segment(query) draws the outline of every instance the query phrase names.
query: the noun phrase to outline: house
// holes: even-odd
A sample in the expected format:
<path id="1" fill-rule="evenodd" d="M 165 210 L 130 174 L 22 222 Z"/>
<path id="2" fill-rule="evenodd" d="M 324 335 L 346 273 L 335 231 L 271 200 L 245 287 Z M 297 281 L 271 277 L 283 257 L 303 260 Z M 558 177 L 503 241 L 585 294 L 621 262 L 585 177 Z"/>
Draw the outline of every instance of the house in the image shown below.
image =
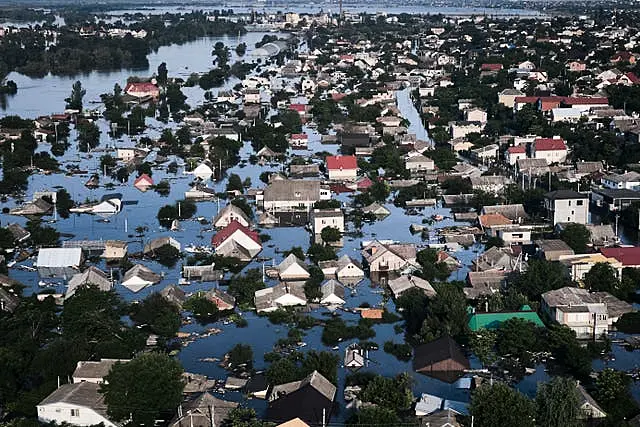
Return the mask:
<path id="1" fill-rule="evenodd" d="M 344 214 L 340 208 L 335 208 L 331 209 L 313 209 L 311 216 L 311 224 L 313 233 L 317 236 L 320 235 L 325 228 L 330 227 L 337 229 L 340 233 L 344 233 L 345 229 L 344 222 Z"/>
<path id="2" fill-rule="evenodd" d="M 524 178 L 527 182 L 531 179 L 543 176 L 549 174 L 550 168 L 546 159 L 544 158 L 520 158 L 516 160 L 516 168 L 519 176 Z"/>
<path id="3" fill-rule="evenodd" d="M 205 298 L 210 301 L 214 303 L 217 307 L 219 311 L 224 311 L 233 310 L 235 306 L 236 302 L 234 297 L 228 293 L 218 288 L 214 288 L 209 291 L 205 294 Z"/>
<path id="4" fill-rule="evenodd" d="M 344 255 L 337 260 L 321 261 L 317 264 L 322 270 L 326 278 L 331 278 L 335 277 L 340 281 L 344 283 L 358 283 L 365 275 L 360 264 L 347 255 Z"/>
<path id="5" fill-rule="evenodd" d="M 393 271 L 399 271 L 410 265 L 416 264 L 416 248 L 414 244 L 392 243 L 383 243 L 376 240 L 365 245 L 361 251 L 362 256 L 368 267 L 370 272 Z"/>
<path id="6" fill-rule="evenodd" d="M 384 313 L 384 309 L 380 308 L 361 308 L 360 311 L 360 315 L 362 319 L 381 320 L 383 317 Z"/>
<path id="7" fill-rule="evenodd" d="M 268 392 L 270 387 L 265 372 L 258 372 L 250 377 L 245 387 L 245 392 L 250 396 L 261 399 L 266 399 Z"/>
<path id="8" fill-rule="evenodd" d="M 352 155 L 337 155 L 335 156 L 326 156 L 326 163 L 330 181 L 331 180 L 336 181 L 354 181 L 357 177 L 358 168 L 356 156 Z"/>
<path id="9" fill-rule="evenodd" d="M 470 365 L 468 360 L 459 346 L 450 336 L 445 335 L 438 339 L 418 346 L 414 348 L 413 369 L 417 372 L 431 376 L 445 382 L 452 383 L 462 375 L 463 371 L 469 369 Z"/>
<path id="10" fill-rule="evenodd" d="M 38 256 L 35 264 L 41 277 L 45 277 L 70 278 L 78 272 L 83 260 L 82 248 L 41 248 L 38 252 Z"/>
<path id="11" fill-rule="evenodd" d="M 195 177 L 205 181 L 209 179 L 213 176 L 215 167 L 207 160 L 201 163 L 189 173 L 195 176 Z"/>
<path id="12" fill-rule="evenodd" d="M 251 221 L 244 211 L 235 205 L 229 202 L 223 209 L 221 209 L 213 220 L 213 226 L 219 229 L 229 226 L 234 220 L 240 224 L 244 227 L 251 227 Z"/>
<path id="13" fill-rule="evenodd" d="M 152 178 L 145 173 L 143 173 L 143 174 L 136 178 L 133 185 L 139 190 L 143 192 L 147 191 L 148 189 L 154 185 L 154 182 Z"/>
<path id="14" fill-rule="evenodd" d="M 363 213 L 368 214 L 372 214 L 376 216 L 381 217 L 387 216 L 391 214 L 390 210 L 384 206 L 376 202 L 373 203 L 363 208 Z"/>
<path id="15" fill-rule="evenodd" d="M 439 410 L 421 418 L 421 426 L 426 427 L 463 427 L 459 420 L 459 415 L 455 410 L 448 408 L 450 409 Z"/>
<path id="16" fill-rule="evenodd" d="M 330 423 L 336 392 L 336 387 L 317 371 L 313 372 L 303 380 L 274 386 L 268 398 L 269 404 L 267 411 L 267 419 L 274 421 L 285 421 L 296 417 L 311 425 L 318 425 Z"/>
<path id="17" fill-rule="evenodd" d="M 575 281 L 582 281 L 584 277 L 591 269 L 595 264 L 602 263 L 606 263 L 615 270 L 618 278 L 621 278 L 623 265 L 614 258 L 608 258 L 600 253 L 593 253 L 591 254 L 581 254 L 561 256 L 558 261 L 564 266 L 569 277 Z"/>
<path id="18" fill-rule="evenodd" d="M 319 165 L 315 163 L 309 164 L 290 164 L 289 167 L 290 175 L 294 177 L 316 177 L 320 174 L 320 170 Z"/>
<path id="19" fill-rule="evenodd" d="M 482 71 L 497 72 L 503 69 L 503 65 L 498 63 L 483 63 L 480 68 L 481 70 Z"/>
<path id="20" fill-rule="evenodd" d="M 526 263 L 521 258 L 514 255 L 510 248 L 494 247 L 490 248 L 483 253 L 478 255 L 475 260 L 473 260 L 475 271 L 487 271 L 496 270 L 508 272 L 516 270 L 523 270 L 523 263 L 526 267 Z"/>
<path id="21" fill-rule="evenodd" d="M 504 204 L 506 205 L 501 205 L 483 206 L 481 210 L 481 215 L 495 214 L 499 214 L 504 217 L 516 223 L 520 223 L 524 219 L 530 218 L 526 212 L 522 204 Z"/>
<path id="22" fill-rule="evenodd" d="M 417 152 L 407 154 L 405 161 L 405 167 L 412 175 L 416 175 L 435 170 L 435 165 L 434 161 L 421 154 Z"/>
<path id="23" fill-rule="evenodd" d="M 566 161 L 568 151 L 565 142 L 562 138 L 537 138 L 532 145 L 532 158 L 545 159 L 548 164 L 563 163 Z"/>
<path id="24" fill-rule="evenodd" d="M 396 300 L 406 291 L 414 288 L 422 290 L 427 297 L 432 298 L 437 294 L 435 290 L 428 281 L 419 277 L 411 275 L 402 275 L 395 279 L 389 280 L 388 285 Z"/>
<path id="25" fill-rule="evenodd" d="M 359 345 L 355 344 L 350 344 L 345 350 L 344 366 L 350 370 L 355 371 L 365 366 L 365 352 Z"/>
<path id="26" fill-rule="evenodd" d="M 255 257 L 262 249 L 261 241 L 258 233 L 249 229 L 236 220 L 232 220 L 231 223 L 214 235 L 211 240 L 212 245 L 215 249 L 216 254 L 228 257 L 236 257 L 243 261 L 249 261 Z"/>
<path id="27" fill-rule="evenodd" d="M 331 306 L 341 305 L 345 303 L 345 288 L 341 283 L 334 279 L 329 279 L 322 283 L 321 286 L 322 298 L 321 296 L 320 304 L 325 305 L 333 305 Z"/>
<path id="28" fill-rule="evenodd" d="M 11 223 L 6 226 L 6 228 L 11 234 L 15 242 L 20 243 L 25 241 L 31 237 L 31 233 L 18 224 L 16 223 Z"/>
<path id="29" fill-rule="evenodd" d="M 141 264 L 136 264 L 128 270 L 125 273 L 121 284 L 133 292 L 137 292 L 150 285 L 158 283 L 162 280 L 162 276 L 153 272 L 151 269 Z"/>
<path id="30" fill-rule="evenodd" d="M 278 266 L 279 276 L 281 280 L 307 280 L 310 276 L 309 272 L 306 266 L 303 261 L 298 258 L 295 254 L 289 254 Z"/>
<path id="31" fill-rule="evenodd" d="M 499 92 L 498 97 L 498 102 L 503 105 L 507 107 L 513 109 L 514 107 L 516 97 L 522 97 L 526 94 L 516 89 L 504 89 L 503 91 Z"/>
<path id="32" fill-rule="evenodd" d="M 539 327 L 546 327 L 536 312 L 532 310 L 530 306 L 524 304 L 518 311 L 506 312 L 477 312 L 473 308 L 470 315 L 468 323 L 470 330 L 476 332 L 482 329 L 498 329 L 502 323 L 508 320 L 516 318 L 528 321 Z"/>
<path id="33" fill-rule="evenodd" d="M 260 89 L 254 88 L 247 88 L 244 92 L 244 103 L 247 104 L 260 104 L 261 100 L 261 93 Z"/>
<path id="34" fill-rule="evenodd" d="M 472 133 L 481 133 L 483 127 L 480 122 L 459 122 L 449 122 L 449 129 L 450 135 L 452 139 L 463 138 Z"/>
<path id="35" fill-rule="evenodd" d="M 255 308 L 258 313 L 264 313 L 274 311 L 283 307 L 302 306 L 306 305 L 307 301 L 304 289 L 304 281 L 296 282 L 281 282 L 274 286 L 255 291 L 254 300 Z"/>
<path id="36" fill-rule="evenodd" d="M 574 251 L 569 247 L 567 243 L 559 239 L 546 239 L 544 240 L 539 240 L 535 242 L 537 249 L 547 261 L 558 261 L 562 257 L 567 256 L 574 255 Z"/>
<path id="37" fill-rule="evenodd" d="M 117 427 L 120 425 L 108 419 L 107 410 L 103 395 L 99 391 L 101 385 L 90 382 L 82 382 L 78 383 L 65 384 L 59 387 L 37 405 L 37 411 L 38 421 L 45 423 L 67 424 L 79 426 L 92 426 L 101 424 L 107 427 Z"/>
<path id="38" fill-rule="evenodd" d="M 438 396 L 426 393 L 422 393 L 415 407 L 415 413 L 417 417 L 429 416 L 433 414 L 442 413 L 446 413 L 448 412 L 452 414 L 463 415 L 469 416 L 468 403 L 446 399 L 442 398 Z M 419 420 L 421 421 L 420 425 L 430 427 L 430 424 L 425 424 L 424 417 Z M 451 425 L 449 424 L 444 424 L 444 426 Z"/>
<path id="39" fill-rule="evenodd" d="M 609 189 L 617 189 L 636 190 L 640 190 L 640 173 L 630 171 L 623 174 L 612 174 L 606 175 L 601 178 L 601 182 L 603 186 Z"/>
<path id="40" fill-rule="evenodd" d="M 294 211 L 299 210 L 309 212 L 316 201 L 323 200 L 328 200 L 331 198 L 329 189 L 322 186 L 320 181 L 308 180 L 293 180 L 286 179 L 270 182 L 265 189 L 263 195 L 257 197 L 257 201 L 265 211 Z"/>
<path id="41" fill-rule="evenodd" d="M 258 150 L 256 154 L 258 158 L 265 159 L 271 159 L 282 155 L 281 153 L 277 153 L 272 150 L 268 147 L 267 146 L 263 146 L 260 150 Z"/>
<path id="42" fill-rule="evenodd" d="M 498 158 L 499 148 L 498 144 L 491 144 L 473 149 L 470 152 L 472 158 L 479 163 L 484 163 L 494 160 Z"/>
<path id="43" fill-rule="evenodd" d="M 579 72 L 586 71 L 586 65 L 584 62 L 578 61 L 572 61 L 568 63 L 567 64 L 567 69 L 571 72 Z"/>
<path id="44" fill-rule="evenodd" d="M 219 426 L 223 425 L 232 410 L 239 407 L 239 403 L 223 400 L 215 397 L 207 391 L 181 404 L 176 417 L 169 422 L 168 427 L 206 427 Z"/>
<path id="45" fill-rule="evenodd" d="M 591 193 L 591 201 L 598 207 L 607 209 L 612 212 L 618 212 L 629 207 L 636 202 L 640 202 L 640 191 L 624 189 L 614 189 L 607 188 L 603 189 L 593 189 Z"/>
<path id="46" fill-rule="evenodd" d="M 13 313 L 19 304 L 21 299 L 10 289 L 5 288 L 0 286 L 0 311 L 8 312 L 9 313 Z"/>
<path id="47" fill-rule="evenodd" d="M 636 57 L 633 53 L 626 51 L 620 51 L 622 52 L 618 52 L 611 58 L 610 62 L 613 64 L 622 63 L 636 64 Z"/>
<path id="48" fill-rule="evenodd" d="M 136 98 L 145 98 L 149 97 L 155 99 L 159 98 L 160 91 L 157 85 L 153 83 L 149 82 L 129 82 L 125 87 L 124 91 L 126 94 Z"/>
<path id="49" fill-rule="evenodd" d="M 128 359 L 101 359 L 98 361 L 78 361 L 72 376 L 73 383 L 90 382 L 88 383 L 100 384 L 104 383 L 105 378 L 116 363 L 125 363 L 129 361 Z"/>
<path id="50" fill-rule="evenodd" d="M 606 303 L 602 302 L 591 294 L 585 289 L 570 287 L 566 287 L 546 292 L 542 294 L 541 311 L 558 323 L 568 327 L 574 331 L 579 339 L 597 338 L 608 333 L 608 316 Z"/>
<path id="51" fill-rule="evenodd" d="M 463 115 L 465 121 L 470 122 L 478 122 L 484 125 L 487 121 L 487 112 L 479 108 L 470 108 L 464 110 Z"/>
<path id="52" fill-rule="evenodd" d="M 65 296 L 65 300 L 73 296 L 77 289 L 84 286 L 95 286 L 100 290 L 106 292 L 110 291 L 113 286 L 112 282 L 107 275 L 101 270 L 93 266 L 89 266 L 84 272 L 76 274 L 69 280 Z"/>
<path id="53" fill-rule="evenodd" d="M 290 145 L 292 149 L 306 149 L 308 145 L 308 135 L 304 133 L 295 133 L 290 135 L 289 141 L 289 145 Z"/>
<path id="54" fill-rule="evenodd" d="M 464 287 L 463 291 L 467 299 L 475 300 L 483 296 L 489 296 L 499 292 L 502 288 L 507 276 L 507 272 L 499 270 L 490 270 L 488 271 L 480 272 L 470 271 L 467 275 L 467 283 L 469 286 Z"/>
<path id="55" fill-rule="evenodd" d="M 168 285 L 161 290 L 160 293 L 161 296 L 171 303 L 172 303 L 181 308 L 184 303 L 187 299 L 185 291 L 180 287 L 176 285 Z"/>
<path id="56" fill-rule="evenodd" d="M 512 146 L 507 149 L 505 156 L 507 163 L 512 166 L 515 166 L 518 160 L 527 158 L 526 147 L 524 146 Z"/>
<path id="57" fill-rule="evenodd" d="M 171 237 L 161 237 L 154 239 L 145 244 L 143 251 L 144 255 L 153 255 L 154 251 L 166 245 L 170 245 L 179 251 L 181 250 L 181 246 L 179 242 Z"/>
<path id="58" fill-rule="evenodd" d="M 493 193 L 493 194 L 500 193 L 504 191 L 505 187 L 513 183 L 511 179 L 505 176 L 499 175 L 492 176 L 484 175 L 479 176 L 471 176 L 470 178 L 473 190 L 478 190 Z"/>
<path id="59" fill-rule="evenodd" d="M 368 133 L 340 133 L 340 141 L 342 149 L 354 149 L 358 147 L 362 148 L 371 147 L 371 139 Z"/>
<path id="60" fill-rule="evenodd" d="M 604 256 L 608 258 L 614 258 L 622 264 L 623 268 L 640 268 L 640 247 L 634 247 L 621 247 L 601 248 L 600 252 Z"/>
<path id="61" fill-rule="evenodd" d="M 552 222 L 554 226 L 559 223 L 564 222 L 571 222 L 583 224 L 588 223 L 588 213 L 589 208 L 587 195 L 570 190 L 557 190 L 545 194 L 545 208 L 547 212 L 547 216 Z"/>
<path id="62" fill-rule="evenodd" d="M 103 258 L 108 262 L 113 261 L 118 261 L 123 259 L 126 257 L 128 250 L 128 245 L 126 242 L 117 240 L 107 240 L 105 243 L 105 247 L 104 251 L 101 256 Z"/>
<path id="63" fill-rule="evenodd" d="M 124 163 L 128 163 L 140 157 L 144 157 L 147 155 L 147 151 L 145 150 L 133 147 L 131 148 L 121 147 L 123 148 L 117 148 L 116 153 L 116 158 L 124 162 Z"/>
<path id="64" fill-rule="evenodd" d="M 582 385 L 578 382 L 576 385 L 578 392 L 579 406 L 579 410 L 578 419 L 583 420 L 589 420 L 606 418 L 607 414 L 603 410 L 587 391 L 586 391 Z"/>
<path id="65" fill-rule="evenodd" d="M 49 214 L 53 210 L 53 205 L 41 198 L 38 198 L 34 200 L 26 203 L 20 207 L 15 208 L 10 210 L 10 215 L 33 216 L 40 216 Z"/>

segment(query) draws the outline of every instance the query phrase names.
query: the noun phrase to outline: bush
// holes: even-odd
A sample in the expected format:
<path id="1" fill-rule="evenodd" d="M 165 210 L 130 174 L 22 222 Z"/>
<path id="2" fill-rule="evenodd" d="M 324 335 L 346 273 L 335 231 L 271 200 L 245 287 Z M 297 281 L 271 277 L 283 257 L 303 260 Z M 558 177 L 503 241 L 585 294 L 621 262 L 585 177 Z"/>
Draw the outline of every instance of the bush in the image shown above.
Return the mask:
<path id="1" fill-rule="evenodd" d="M 394 355 L 398 360 L 405 362 L 411 360 L 412 354 L 412 348 L 409 344 L 403 343 L 399 344 L 391 341 L 386 341 L 384 344 L 384 352 Z"/>

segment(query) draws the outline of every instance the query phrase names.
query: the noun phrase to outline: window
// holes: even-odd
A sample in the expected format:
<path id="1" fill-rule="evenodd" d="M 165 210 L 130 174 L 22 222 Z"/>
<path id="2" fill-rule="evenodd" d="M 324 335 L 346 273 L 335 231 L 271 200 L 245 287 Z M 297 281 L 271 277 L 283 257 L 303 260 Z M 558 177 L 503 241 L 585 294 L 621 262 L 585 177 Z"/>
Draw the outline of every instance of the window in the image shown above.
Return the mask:
<path id="1" fill-rule="evenodd" d="M 571 201 L 568 201 L 568 206 L 571 206 Z"/>
<path id="2" fill-rule="evenodd" d="M 583 204 L 583 200 L 578 200 L 576 203 L 577 206 L 582 206 Z"/>
<path id="3" fill-rule="evenodd" d="M 78 417 L 79 415 L 79 409 L 71 409 L 70 412 L 71 412 L 71 416 L 74 417 Z"/>

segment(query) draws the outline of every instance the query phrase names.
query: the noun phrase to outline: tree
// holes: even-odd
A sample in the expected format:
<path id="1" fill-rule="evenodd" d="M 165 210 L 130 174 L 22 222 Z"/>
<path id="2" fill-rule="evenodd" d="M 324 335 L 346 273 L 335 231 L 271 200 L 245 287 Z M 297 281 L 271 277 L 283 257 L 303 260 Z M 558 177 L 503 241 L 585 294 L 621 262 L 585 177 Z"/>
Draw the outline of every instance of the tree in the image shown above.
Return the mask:
<path id="1" fill-rule="evenodd" d="M 512 318 L 503 322 L 497 330 L 496 345 L 499 354 L 504 355 L 510 354 L 518 359 L 528 361 L 530 357 L 531 352 L 537 351 L 539 347 L 539 338 L 541 334 L 540 328 L 530 321 L 518 318 Z"/>
<path id="2" fill-rule="evenodd" d="M 411 407 L 413 400 L 413 395 L 411 390 L 412 380 L 409 374 L 403 373 L 393 378 L 384 377 L 379 375 L 375 377 L 363 388 L 358 397 L 364 402 L 369 402 L 381 407 L 396 410 L 406 410 Z"/>
<path id="3" fill-rule="evenodd" d="M 444 335 L 450 335 L 456 337 L 465 335 L 468 329 L 466 306 L 466 299 L 461 289 L 454 284 L 448 283 L 441 283 L 434 286 L 437 292 L 436 296 L 427 304 L 426 317 L 420 330 L 420 337 L 423 342 L 429 342 L 438 338 Z"/>
<path id="4" fill-rule="evenodd" d="M 313 262 L 317 263 L 321 261 L 325 261 L 332 260 L 337 258 L 335 251 L 333 248 L 327 245 L 323 245 L 315 243 L 310 246 L 308 251 L 309 257 Z"/>
<path id="5" fill-rule="evenodd" d="M 513 280 L 513 287 L 519 292 L 527 297 L 531 300 L 540 300 L 541 294 L 548 291 L 558 289 L 569 285 L 570 281 L 564 272 L 562 265 L 558 262 L 553 262 L 540 259 L 531 259 L 528 263 L 527 271 L 523 273 L 516 273 Z"/>
<path id="6" fill-rule="evenodd" d="M 598 376 L 596 380 L 596 388 L 595 399 L 601 404 L 604 411 L 608 413 L 608 418 L 613 421 L 619 423 L 634 416 L 638 409 L 638 405 L 630 392 L 629 387 L 631 382 L 629 376 L 624 372 L 615 370 L 610 368 L 605 368 Z M 611 424 L 615 426 L 621 424 Z"/>
<path id="7" fill-rule="evenodd" d="M 59 215 L 63 218 L 68 218 L 70 213 L 69 210 L 73 207 L 74 203 L 69 193 L 63 188 L 57 191 L 56 196 L 56 208 Z"/>
<path id="8" fill-rule="evenodd" d="M 283 255 L 287 258 L 290 254 L 294 254 L 298 259 L 303 260 L 306 258 L 306 257 L 302 248 L 298 246 L 294 246 L 289 249 L 290 250 L 285 251 Z"/>
<path id="9" fill-rule="evenodd" d="M 591 235 L 588 229 L 583 224 L 575 223 L 570 223 L 564 228 L 560 234 L 560 238 L 578 254 L 585 253 L 588 251 L 587 245 L 591 242 Z"/>
<path id="10" fill-rule="evenodd" d="M 78 135 L 78 139 L 80 151 L 86 152 L 93 148 L 97 147 L 100 140 L 100 136 L 101 132 L 97 125 L 91 122 L 84 121 L 77 125 Z"/>
<path id="11" fill-rule="evenodd" d="M 417 260 L 421 267 L 421 277 L 431 282 L 435 280 L 440 281 L 444 281 L 449 277 L 450 273 L 446 264 L 444 263 L 438 262 L 437 250 L 431 248 L 427 248 L 417 253 Z"/>
<path id="12" fill-rule="evenodd" d="M 167 66 L 165 62 L 163 62 L 158 66 L 157 71 L 157 79 L 156 79 L 159 86 L 165 86 L 167 82 L 168 74 Z"/>
<path id="13" fill-rule="evenodd" d="M 116 167 L 117 163 L 115 158 L 109 154 L 106 154 L 100 157 L 100 168 L 103 172 L 104 170 L 105 175 L 109 174 L 110 171 Z"/>
<path id="14" fill-rule="evenodd" d="M 176 263 L 177 259 L 180 258 L 181 254 L 180 250 L 169 244 L 166 244 L 154 250 L 153 254 L 157 262 L 165 266 L 169 267 L 173 267 Z"/>
<path id="15" fill-rule="evenodd" d="M 345 424 L 355 426 L 391 426 L 400 424 L 400 420 L 397 414 L 393 409 L 372 406 L 370 407 L 364 407 L 354 412 L 347 420 Z"/>
<path id="16" fill-rule="evenodd" d="M 584 281 L 585 287 L 591 291 L 604 291 L 616 295 L 620 289 L 620 282 L 618 279 L 616 270 L 608 263 L 596 263 L 584 276 Z"/>
<path id="17" fill-rule="evenodd" d="M 242 181 L 239 175 L 235 174 L 230 174 L 229 179 L 227 184 L 226 191 L 230 192 L 231 191 L 238 191 L 243 194 L 244 190 L 244 189 Z"/>
<path id="18" fill-rule="evenodd" d="M 495 331 L 482 328 L 470 336 L 470 345 L 473 352 L 480 361 L 485 365 L 490 365 L 495 361 L 496 357 L 494 348 L 496 343 L 497 335 Z"/>
<path id="19" fill-rule="evenodd" d="M 534 419 L 535 411 L 533 402 L 519 392 L 502 383 L 496 383 L 492 385 L 483 385 L 476 389 L 473 394 L 471 399 L 470 412 L 474 418 L 475 426 L 480 427 L 508 426 L 531 427 L 535 426 Z"/>
<path id="20" fill-rule="evenodd" d="M 579 414 L 579 396 L 575 380 L 568 378 L 558 377 L 554 377 L 550 382 L 538 384 L 538 387 L 535 400 L 536 408 L 536 421 L 538 425 L 552 427 L 578 427 L 584 425 L 578 418 Z"/>
<path id="21" fill-rule="evenodd" d="M 246 52 L 247 45 L 244 42 L 237 45 L 235 51 L 236 49 L 236 54 L 239 56 L 243 56 Z"/>
<path id="22" fill-rule="evenodd" d="M 216 304 L 204 296 L 196 295 L 191 297 L 183 304 L 183 308 L 191 312 L 199 323 L 204 324 L 212 322 L 217 320 L 219 315 L 219 310 Z"/>
<path id="23" fill-rule="evenodd" d="M 334 227 L 326 227 L 322 229 L 321 233 L 321 237 L 323 242 L 328 243 L 336 242 L 340 240 L 342 236 L 340 231 L 338 228 Z"/>
<path id="24" fill-rule="evenodd" d="M 82 111 L 83 105 L 83 99 L 86 93 L 86 90 L 82 88 L 82 85 L 80 81 L 76 81 L 72 86 L 72 90 L 70 95 L 71 96 L 65 99 L 67 109 Z"/>
<path id="25" fill-rule="evenodd" d="M 337 366 L 340 360 L 339 356 L 330 352 L 310 350 L 306 355 L 301 366 L 303 376 L 306 376 L 310 374 L 314 371 L 318 371 L 322 375 L 328 380 L 335 385 L 338 384 Z"/>
<path id="26" fill-rule="evenodd" d="M 236 367 L 242 368 L 244 370 L 251 370 L 253 366 L 253 351 L 251 345 L 237 344 L 228 352 L 228 361 L 229 365 L 232 369 L 236 369 Z"/>
<path id="27" fill-rule="evenodd" d="M 131 424 L 149 426 L 154 426 L 155 420 L 166 416 L 170 418 L 176 407 L 182 402 L 182 393 L 184 386 L 182 379 L 183 369 L 177 361 L 165 354 L 157 353 L 145 353 L 126 363 L 116 363 L 106 377 L 100 389 L 103 394 L 109 416 L 118 421 L 124 421 L 131 418 Z"/>
<path id="28" fill-rule="evenodd" d="M 175 336 L 181 325 L 181 317 L 178 307 L 163 297 L 158 293 L 152 293 L 140 303 L 133 305 L 133 310 L 131 314 L 132 320 L 138 324 L 143 326 L 153 333 L 165 338 L 171 338 Z"/>
<path id="29" fill-rule="evenodd" d="M 253 304 L 255 295 L 255 291 L 265 288 L 261 271 L 255 268 L 247 270 L 244 276 L 240 275 L 235 275 L 231 278 L 228 289 L 229 293 L 234 296 L 239 304 L 245 304 L 246 305 Z"/>

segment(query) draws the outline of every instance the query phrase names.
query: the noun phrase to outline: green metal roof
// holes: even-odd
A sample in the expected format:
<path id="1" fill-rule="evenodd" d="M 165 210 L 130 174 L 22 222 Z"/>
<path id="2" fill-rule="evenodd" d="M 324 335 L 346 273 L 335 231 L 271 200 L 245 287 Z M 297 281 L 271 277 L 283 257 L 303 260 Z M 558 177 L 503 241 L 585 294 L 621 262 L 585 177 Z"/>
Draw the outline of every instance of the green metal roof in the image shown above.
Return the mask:
<path id="1" fill-rule="evenodd" d="M 476 313 L 471 315 L 468 322 L 469 328 L 473 331 L 477 331 L 482 328 L 487 329 L 497 329 L 501 323 L 514 318 L 518 318 L 529 321 L 540 327 L 544 327 L 544 324 L 536 312 L 532 311 L 529 306 L 523 306 L 521 311 L 515 312 L 482 313 Z"/>

